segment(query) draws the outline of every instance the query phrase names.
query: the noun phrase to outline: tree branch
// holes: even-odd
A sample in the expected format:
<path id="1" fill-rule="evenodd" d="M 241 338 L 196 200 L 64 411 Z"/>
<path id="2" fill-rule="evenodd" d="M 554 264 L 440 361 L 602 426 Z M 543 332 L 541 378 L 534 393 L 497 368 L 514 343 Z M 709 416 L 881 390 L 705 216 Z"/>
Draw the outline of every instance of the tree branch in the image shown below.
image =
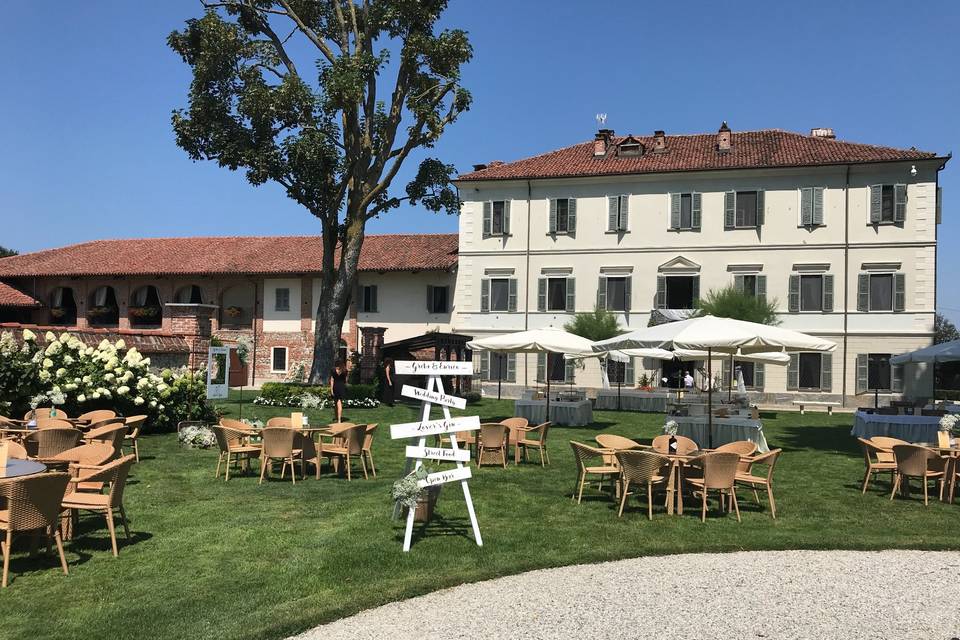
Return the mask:
<path id="1" fill-rule="evenodd" d="M 335 62 L 335 56 L 332 50 L 313 30 L 308 27 L 294 10 L 290 6 L 286 0 L 279 0 L 281 5 L 285 8 L 286 15 L 297 24 L 299 29 L 324 55 L 330 63 Z"/>

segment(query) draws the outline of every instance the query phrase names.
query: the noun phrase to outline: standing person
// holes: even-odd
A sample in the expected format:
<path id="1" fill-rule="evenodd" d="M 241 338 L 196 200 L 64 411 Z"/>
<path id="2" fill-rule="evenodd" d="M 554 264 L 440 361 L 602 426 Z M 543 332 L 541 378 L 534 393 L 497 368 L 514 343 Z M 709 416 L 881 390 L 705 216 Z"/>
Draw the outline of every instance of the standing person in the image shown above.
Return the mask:
<path id="1" fill-rule="evenodd" d="M 684 386 L 686 390 L 692 390 L 694 386 L 694 379 L 692 375 L 691 375 L 689 371 L 685 371 L 683 380 Z"/>
<path id="2" fill-rule="evenodd" d="M 388 406 L 393 407 L 395 399 L 395 387 L 396 383 L 394 363 L 393 359 L 388 357 L 384 359 L 383 366 L 384 375 L 383 382 L 383 400 Z"/>
<path id="3" fill-rule="evenodd" d="M 335 403 L 336 417 L 336 423 L 342 422 L 342 417 L 343 401 L 347 395 L 346 381 L 347 377 L 347 372 L 345 364 L 343 360 L 337 360 L 329 379 L 331 394 Z"/>

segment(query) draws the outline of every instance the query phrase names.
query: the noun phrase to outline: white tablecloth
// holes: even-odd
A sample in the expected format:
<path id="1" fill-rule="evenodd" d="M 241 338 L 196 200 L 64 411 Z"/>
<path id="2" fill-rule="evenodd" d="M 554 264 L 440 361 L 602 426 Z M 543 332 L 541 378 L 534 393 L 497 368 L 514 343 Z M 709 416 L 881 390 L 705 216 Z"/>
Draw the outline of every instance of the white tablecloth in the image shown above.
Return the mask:
<path id="1" fill-rule="evenodd" d="M 663 392 L 650 392 L 621 389 L 620 394 L 620 408 L 624 410 L 644 412 L 665 413 L 667 404 L 670 394 Z M 619 407 L 616 388 L 597 391 L 596 406 L 597 410 L 615 410 Z"/>
<path id="2" fill-rule="evenodd" d="M 940 418 L 935 416 L 890 415 L 868 414 L 858 411 L 855 415 L 851 435 L 868 439 L 875 436 L 885 436 L 897 438 L 912 443 L 919 442 L 936 443 Z"/>
<path id="3" fill-rule="evenodd" d="M 575 402 L 561 401 L 550 401 L 550 420 L 554 425 L 575 426 L 586 426 L 593 423 L 592 404 L 590 400 L 583 400 Z M 515 401 L 515 416 L 525 418 L 533 425 L 547 421 L 546 414 L 546 400 L 523 400 Z"/>
<path id="4" fill-rule="evenodd" d="M 763 453 L 770 451 L 762 427 L 762 421 L 745 418 L 714 418 L 712 444 L 714 448 L 727 443 L 746 440 L 757 444 L 757 453 Z M 708 436 L 708 420 L 706 416 L 671 416 L 666 419 L 678 422 L 678 435 L 682 435 L 693 440 L 702 448 L 710 446 L 711 442 Z"/>

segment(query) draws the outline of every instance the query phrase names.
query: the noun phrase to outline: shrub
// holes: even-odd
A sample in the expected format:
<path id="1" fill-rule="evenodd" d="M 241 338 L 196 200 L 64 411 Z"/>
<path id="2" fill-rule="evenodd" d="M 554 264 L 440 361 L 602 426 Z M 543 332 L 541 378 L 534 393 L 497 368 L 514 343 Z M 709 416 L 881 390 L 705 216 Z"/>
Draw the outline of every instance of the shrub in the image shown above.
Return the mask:
<path id="1" fill-rule="evenodd" d="M 298 383 L 276 382 L 269 382 L 263 384 L 258 397 L 254 400 L 254 404 L 269 406 L 285 406 L 324 409 L 332 405 L 332 398 L 328 385 L 311 385 Z M 375 407 L 379 405 L 376 395 L 376 389 L 374 385 L 359 385 L 347 385 L 347 407 Z"/>
<path id="2" fill-rule="evenodd" d="M 468 404 L 474 404 L 481 401 L 482 397 L 482 393 L 471 391 L 462 395 Z"/>
<path id="3" fill-rule="evenodd" d="M 216 437 L 210 428 L 203 426 L 187 426 L 182 429 L 178 435 L 178 439 L 181 444 L 191 448 L 205 449 L 216 445 Z"/>

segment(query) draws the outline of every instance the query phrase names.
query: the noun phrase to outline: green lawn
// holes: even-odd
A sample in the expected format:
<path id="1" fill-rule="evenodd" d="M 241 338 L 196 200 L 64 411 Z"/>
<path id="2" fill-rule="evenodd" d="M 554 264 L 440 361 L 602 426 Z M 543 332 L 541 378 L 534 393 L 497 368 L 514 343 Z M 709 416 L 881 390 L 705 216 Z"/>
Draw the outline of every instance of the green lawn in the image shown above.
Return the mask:
<path id="1" fill-rule="evenodd" d="M 213 481 L 216 452 L 179 449 L 174 434 L 142 438 L 142 458 L 128 487 L 126 502 L 135 539 L 112 559 L 103 521 L 92 516 L 66 548 L 71 576 L 62 576 L 54 559 L 29 560 L 22 546 L 14 552 L 11 586 L 0 594 L 0 638 L 278 638 L 364 609 L 449 586 L 537 568 L 655 554 L 753 549 L 894 548 L 958 549 L 956 527 L 960 506 L 889 499 L 877 489 L 861 497 L 862 459 L 849 432 L 851 416 L 783 414 L 764 420 L 768 442 L 785 450 L 775 479 L 779 518 L 775 521 L 743 495 L 743 523 L 717 516 L 702 524 L 695 513 L 670 518 L 661 510 L 650 523 L 637 505 L 619 520 L 610 499 L 591 495 L 579 507 L 568 499 L 575 475 L 569 439 L 589 441 L 601 431 L 648 439 L 660 431 L 662 415 L 597 412 L 595 428 L 554 428 L 550 435 L 552 465 L 543 470 L 538 464 L 481 469 L 471 483 L 485 547 L 474 546 L 459 484 L 444 487 L 435 522 L 415 535 L 412 552 L 401 553 L 402 523 L 391 520 L 390 485 L 403 472 L 403 443 L 389 441 L 387 423 L 417 420 L 415 407 L 371 410 L 347 410 L 346 417 L 355 422 L 378 422 L 384 425 L 374 446 L 379 478 L 349 482 L 330 476 L 292 484 L 276 480 L 259 487 L 253 476 Z M 487 420 L 511 414 L 512 402 L 487 400 L 469 410 Z M 244 405 L 244 416 L 270 417 L 289 410 Z M 330 410 L 309 412 L 312 425 L 331 421 Z M 238 414 L 233 400 L 223 406 L 229 416 Z"/>

